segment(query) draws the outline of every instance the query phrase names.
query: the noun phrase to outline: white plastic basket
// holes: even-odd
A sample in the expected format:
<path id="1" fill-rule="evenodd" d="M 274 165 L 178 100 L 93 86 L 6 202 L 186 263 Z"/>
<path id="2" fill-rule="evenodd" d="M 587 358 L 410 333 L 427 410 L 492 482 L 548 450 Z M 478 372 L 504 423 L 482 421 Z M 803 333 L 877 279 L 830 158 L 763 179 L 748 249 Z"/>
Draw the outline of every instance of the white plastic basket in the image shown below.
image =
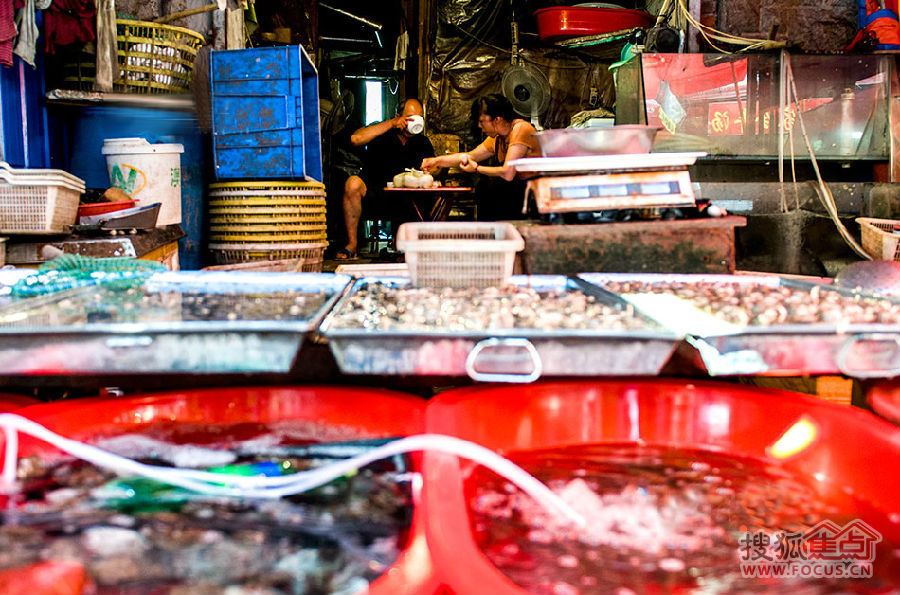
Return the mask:
<path id="1" fill-rule="evenodd" d="M 324 252 L 328 243 L 210 243 L 209 247 L 218 265 L 228 265 L 256 261 L 302 260 L 298 270 L 302 272 L 321 272 Z"/>
<path id="2" fill-rule="evenodd" d="M 900 220 L 869 218 L 860 217 L 856 219 L 861 229 L 861 239 L 863 248 L 872 258 L 885 260 L 900 261 L 900 235 L 893 233 L 894 225 L 900 225 Z"/>
<path id="3" fill-rule="evenodd" d="M 498 222 L 424 222 L 403 224 L 399 227 L 397 237 L 397 249 L 404 251 L 410 277 L 414 285 L 421 286 L 466 288 L 471 287 L 479 288 L 505 285 L 512 273 L 516 253 L 524 248 L 524 240 L 512 224 Z"/>
<path id="4" fill-rule="evenodd" d="M 66 185 L 17 185 L 0 183 L 0 233 L 13 234 L 27 233 L 31 234 L 54 233 L 63 233 L 76 222 L 80 192 Z"/>

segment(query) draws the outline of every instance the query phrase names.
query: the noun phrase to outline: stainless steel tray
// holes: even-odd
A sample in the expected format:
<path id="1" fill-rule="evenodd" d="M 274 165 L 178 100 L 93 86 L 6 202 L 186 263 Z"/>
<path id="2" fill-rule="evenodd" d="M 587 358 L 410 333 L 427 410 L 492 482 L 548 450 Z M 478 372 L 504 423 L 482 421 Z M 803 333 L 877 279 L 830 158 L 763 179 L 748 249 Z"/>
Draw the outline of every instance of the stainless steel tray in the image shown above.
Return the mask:
<path id="1" fill-rule="evenodd" d="M 706 372 L 712 375 L 769 374 L 842 374 L 855 378 L 890 377 L 900 374 L 900 319 L 879 323 L 825 322 L 774 324 L 732 324 L 685 303 L 679 304 L 671 300 L 649 298 L 644 294 L 620 295 L 644 314 L 672 332 L 682 333 L 696 350 Z M 579 278 L 605 289 L 610 281 L 626 281 L 646 283 L 651 285 L 674 282 L 735 284 L 749 292 L 755 287 L 784 288 L 807 292 L 814 291 L 843 296 L 855 301 L 876 300 L 885 305 L 897 307 L 900 313 L 900 302 L 894 299 L 851 291 L 843 288 L 774 276 L 689 275 L 584 273 Z"/>
<path id="2" fill-rule="evenodd" d="M 343 275 L 196 271 L 157 273 L 138 288 L 128 290 L 92 286 L 8 302 L 0 310 L 0 374 L 147 374 L 181 372 L 198 373 L 241 373 L 254 372 L 283 373 L 289 371 L 307 334 L 317 328 L 322 319 L 349 284 L 351 277 Z"/>
<path id="3" fill-rule="evenodd" d="M 320 326 L 320 332 L 327 338 L 340 369 L 347 374 L 468 376 L 477 381 L 529 382 L 543 376 L 657 375 L 682 338 L 665 330 L 638 313 L 633 313 L 640 326 L 639 330 L 550 330 L 534 328 L 489 328 L 485 330 L 460 330 L 434 329 L 410 330 L 338 327 L 335 322 L 337 317 L 348 309 L 353 296 L 368 284 L 381 283 L 393 288 L 410 288 L 409 279 L 369 277 L 357 280 Z M 627 309 L 627 305 L 615 296 L 574 279 L 558 276 L 518 276 L 510 278 L 513 285 L 532 288 L 539 292 L 583 291 L 601 303 L 619 309 Z"/>

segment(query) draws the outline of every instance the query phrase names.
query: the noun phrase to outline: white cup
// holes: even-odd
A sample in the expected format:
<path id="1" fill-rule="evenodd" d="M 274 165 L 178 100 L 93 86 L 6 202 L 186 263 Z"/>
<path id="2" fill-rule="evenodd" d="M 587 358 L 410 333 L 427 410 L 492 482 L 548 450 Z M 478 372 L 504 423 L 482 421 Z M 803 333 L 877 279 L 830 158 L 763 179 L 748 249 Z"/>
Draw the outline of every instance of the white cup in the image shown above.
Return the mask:
<path id="1" fill-rule="evenodd" d="M 415 135 L 420 134 L 424 131 L 424 117 L 417 115 L 413 115 L 408 117 L 407 122 L 407 131 L 411 134 Z"/>

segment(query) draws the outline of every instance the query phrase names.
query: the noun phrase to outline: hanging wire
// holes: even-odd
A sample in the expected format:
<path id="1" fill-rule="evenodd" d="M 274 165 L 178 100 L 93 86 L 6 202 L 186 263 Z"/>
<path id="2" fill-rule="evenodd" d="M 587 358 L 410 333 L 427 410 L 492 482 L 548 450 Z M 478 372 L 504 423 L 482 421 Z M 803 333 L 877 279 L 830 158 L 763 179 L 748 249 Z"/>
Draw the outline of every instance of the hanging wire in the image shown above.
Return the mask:
<path id="1" fill-rule="evenodd" d="M 687 6 L 686 0 L 675 0 L 677 5 L 677 14 L 696 29 L 712 48 L 723 53 L 735 53 L 719 47 L 712 41 L 715 40 L 734 45 L 744 45 L 740 52 L 784 48 L 787 42 L 764 39 L 758 39 L 728 34 L 702 24 L 694 18 Z"/>
<path id="2" fill-rule="evenodd" d="M 518 57 L 524 61 L 539 66 L 546 68 L 563 69 L 580 70 L 584 68 L 584 61 L 576 56 L 571 59 L 578 59 L 582 64 L 577 65 L 568 66 L 557 64 L 553 64 L 543 63 L 534 59 L 524 56 L 519 53 Z M 503 48 L 486 41 L 478 37 L 472 33 L 459 26 L 454 23 L 453 26 L 465 35 L 482 45 L 490 48 L 507 55 L 512 55 L 512 50 L 508 48 Z"/>
<path id="3" fill-rule="evenodd" d="M 424 434 L 398 439 L 359 455 L 314 469 L 284 476 L 250 476 L 232 475 L 199 470 L 145 464 L 72 439 L 66 438 L 27 418 L 14 414 L 0 414 L 0 425 L 6 437 L 3 472 L 0 478 L 0 491 L 10 493 L 15 491 L 18 454 L 18 432 L 24 433 L 46 442 L 75 457 L 118 473 L 136 475 L 205 495 L 254 498 L 278 498 L 310 491 L 356 471 L 376 461 L 415 451 L 430 451 L 453 455 L 477 462 L 513 483 L 551 512 L 583 528 L 585 519 L 545 485 L 522 468 L 481 445 L 449 436 L 433 434 Z"/>
<path id="4" fill-rule="evenodd" d="M 783 51 L 782 56 L 786 71 L 785 75 L 789 85 L 789 89 L 798 107 L 797 114 L 803 136 L 817 180 L 817 195 L 836 227 L 840 235 L 851 249 L 862 258 L 868 260 L 873 260 L 852 236 L 839 217 L 837 206 L 832 193 L 823 179 L 807 132 L 799 105 L 799 99 L 793 74 L 790 55 Z"/>
<path id="5" fill-rule="evenodd" d="M 779 82 L 779 98 L 778 123 L 777 127 L 778 133 L 778 163 L 779 191 L 781 202 L 781 210 L 784 214 L 788 212 L 787 200 L 784 185 L 784 144 L 785 140 L 784 127 L 786 115 L 790 102 L 790 94 L 787 88 L 786 77 L 782 76 Z"/>
<path id="6" fill-rule="evenodd" d="M 791 154 L 790 162 L 795 202 L 795 209 L 800 211 L 800 202 L 798 184 L 796 169 L 796 161 L 794 148 L 793 125 L 789 131 L 789 138 Z"/>

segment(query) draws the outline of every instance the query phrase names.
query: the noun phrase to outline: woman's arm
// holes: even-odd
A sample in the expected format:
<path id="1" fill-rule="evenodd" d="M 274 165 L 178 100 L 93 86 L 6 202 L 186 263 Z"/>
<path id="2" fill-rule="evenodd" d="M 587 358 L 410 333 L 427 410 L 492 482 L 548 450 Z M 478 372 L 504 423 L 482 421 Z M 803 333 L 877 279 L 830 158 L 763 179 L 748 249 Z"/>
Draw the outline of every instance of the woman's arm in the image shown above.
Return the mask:
<path id="1" fill-rule="evenodd" d="M 473 150 L 467 153 L 455 153 L 424 159 L 420 167 L 423 172 L 430 173 L 439 168 L 450 168 L 455 166 L 466 172 L 474 172 L 477 166 L 477 162 L 489 157 L 491 153 L 481 145 L 480 145 Z"/>
<path id="2" fill-rule="evenodd" d="M 512 181 L 515 177 L 517 172 L 514 166 L 510 165 L 510 162 L 523 157 L 527 154 L 528 150 L 527 146 L 520 144 L 515 144 L 510 146 L 507 152 L 506 158 L 502 166 L 489 167 L 477 166 L 476 171 L 484 175 L 499 177 L 507 181 Z"/>

